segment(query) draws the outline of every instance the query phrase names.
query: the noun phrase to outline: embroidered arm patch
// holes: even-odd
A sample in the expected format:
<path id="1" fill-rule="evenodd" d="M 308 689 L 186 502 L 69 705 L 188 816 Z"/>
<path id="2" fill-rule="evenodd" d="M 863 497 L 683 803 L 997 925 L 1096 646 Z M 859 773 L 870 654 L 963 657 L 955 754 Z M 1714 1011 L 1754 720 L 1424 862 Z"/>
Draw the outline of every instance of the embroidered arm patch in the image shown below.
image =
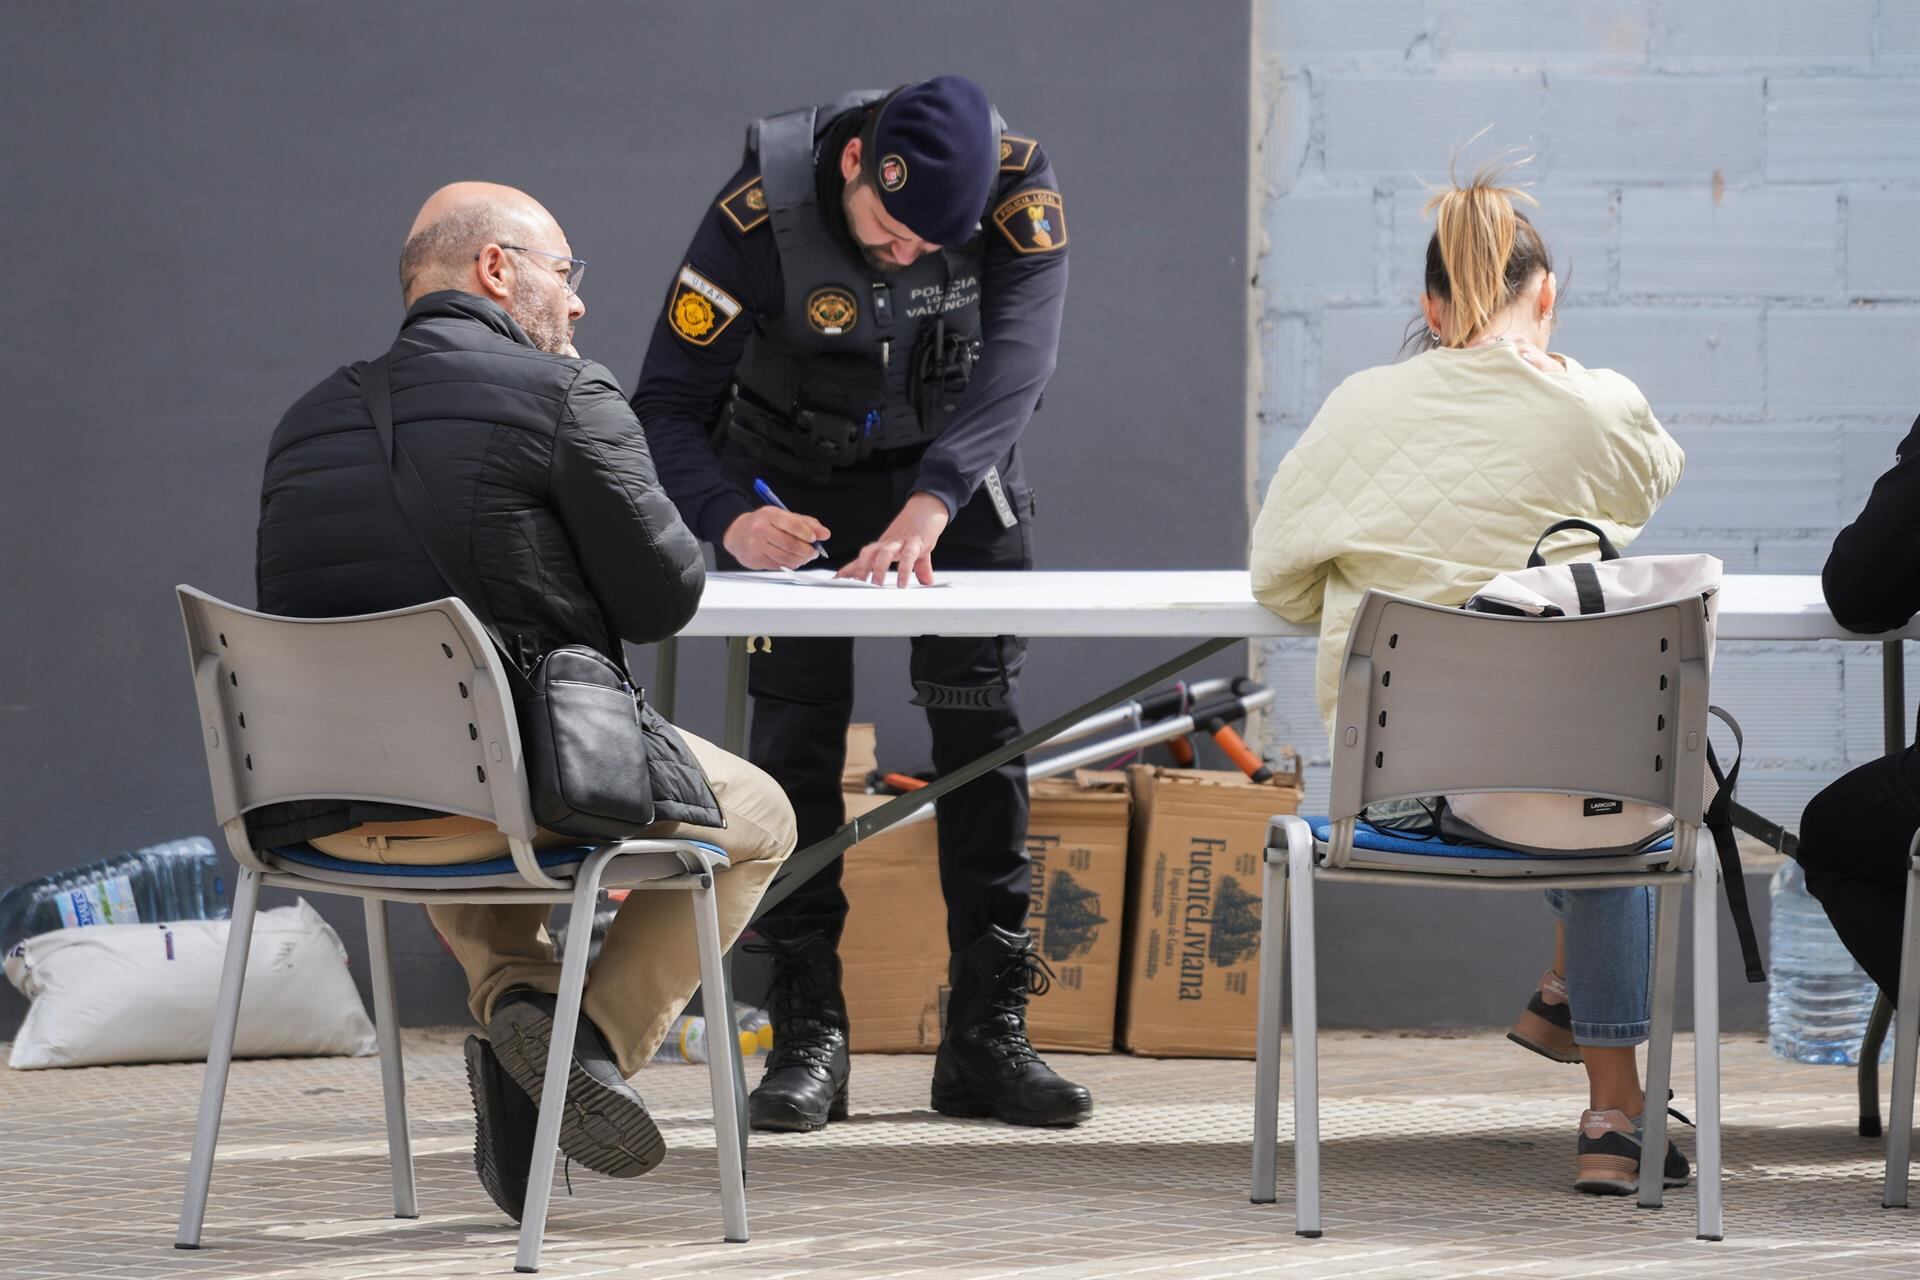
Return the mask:
<path id="1" fill-rule="evenodd" d="M 1062 199 L 1059 193 L 1044 189 L 1032 189 L 1015 194 L 993 211 L 992 220 L 1016 251 L 1022 254 L 1046 253 L 1064 248 L 1068 240 Z"/>
<path id="2" fill-rule="evenodd" d="M 1002 133 L 999 154 L 1001 172 L 1025 172 L 1031 164 L 1038 146 L 1036 140 L 1015 135 Z"/>
<path id="3" fill-rule="evenodd" d="M 752 180 L 721 200 L 718 205 L 740 232 L 749 232 L 767 220 L 769 215 L 767 203 L 760 177 L 756 176 Z"/>
<path id="4" fill-rule="evenodd" d="M 740 303 L 689 265 L 684 265 L 679 273 L 668 306 L 669 325 L 680 338 L 696 346 L 709 346 L 743 310 Z"/>

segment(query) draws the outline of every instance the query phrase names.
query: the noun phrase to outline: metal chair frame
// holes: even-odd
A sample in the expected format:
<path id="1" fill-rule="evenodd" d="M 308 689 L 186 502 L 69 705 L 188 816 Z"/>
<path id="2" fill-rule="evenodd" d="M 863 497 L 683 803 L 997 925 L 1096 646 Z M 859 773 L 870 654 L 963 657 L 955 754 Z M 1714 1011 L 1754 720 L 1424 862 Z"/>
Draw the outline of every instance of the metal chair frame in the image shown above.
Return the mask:
<path id="1" fill-rule="evenodd" d="M 1321 1235 L 1314 884 L 1319 880 L 1474 889 L 1599 889 L 1646 885 L 1656 888 L 1655 955 L 1646 1092 L 1649 1099 L 1665 1099 L 1670 1078 L 1681 893 L 1693 887 L 1695 1068 L 1698 1116 L 1698 1239 L 1722 1238 L 1717 918 L 1720 872 L 1714 857 L 1698 857 L 1707 736 L 1708 656 L 1700 602 L 1679 601 L 1615 613 L 1551 619 L 1504 617 L 1465 612 L 1369 591 L 1355 617 L 1336 709 L 1328 842 L 1318 842 L 1303 818 L 1281 814 L 1269 826 L 1265 864 L 1251 1201 L 1275 1202 L 1284 970 L 1291 958 L 1296 1234 Z M 1355 825 L 1368 805 L 1386 800 L 1481 791 L 1570 793 L 1652 805 L 1674 815 L 1673 844 L 1665 851 L 1594 857 L 1475 858 L 1382 853 L 1354 847 Z M 1643 1160 L 1638 1203 L 1650 1209 L 1662 1205 L 1662 1159 Z M 1643 1149 L 1663 1154 L 1667 1143 L 1665 1106 L 1647 1107 Z"/>
<path id="2" fill-rule="evenodd" d="M 287 619 L 240 609 L 188 586 L 177 587 L 189 644 L 215 811 L 240 870 L 176 1248 L 199 1248 L 259 892 L 265 886 L 363 899 L 396 1218 L 418 1217 L 386 903 L 569 903 L 574 921 L 589 920 L 602 887 L 689 891 L 704 990 L 726 991 L 713 877 L 727 863 L 723 851 L 697 841 L 642 839 L 588 846 L 565 866 L 542 863 L 511 696 L 496 654 L 474 615 L 457 598 L 350 619 Z M 473 875 L 331 870 L 302 865 L 252 846 L 244 815 L 266 804 L 313 798 L 345 798 L 428 808 L 492 821 L 508 838 L 513 871 Z M 569 930 L 539 1115 L 516 1260 L 519 1272 L 537 1272 L 551 1197 L 559 1129 L 586 974 L 591 929 Z M 710 1068 L 725 1240 L 748 1240 L 742 1149 L 735 1085 L 740 1053 L 736 1037 L 719 1035 Z"/>

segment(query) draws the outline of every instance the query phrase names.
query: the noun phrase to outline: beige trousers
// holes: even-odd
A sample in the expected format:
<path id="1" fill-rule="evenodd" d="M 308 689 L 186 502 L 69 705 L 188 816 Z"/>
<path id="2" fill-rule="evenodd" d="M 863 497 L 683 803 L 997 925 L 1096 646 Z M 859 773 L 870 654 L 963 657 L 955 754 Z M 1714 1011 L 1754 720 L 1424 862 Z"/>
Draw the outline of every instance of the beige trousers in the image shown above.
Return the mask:
<path id="1" fill-rule="evenodd" d="M 587 979 L 583 1010 L 609 1043 L 622 1072 L 631 1077 L 649 1060 L 698 985 L 699 973 L 692 913 L 684 893 L 635 890 L 622 904 Z M 727 851 L 730 863 L 715 876 L 715 897 L 723 948 L 734 943 L 781 863 L 797 842 L 794 813 L 781 787 L 762 770 L 683 730 L 678 730 L 708 778 L 727 824 L 724 829 L 669 822 L 654 824 L 646 836 L 705 840 Z M 547 904 L 447 904 L 427 907 L 429 915 L 467 974 L 472 1015 L 485 1027 L 497 996 L 512 986 L 557 993 L 561 968 L 544 925 L 551 909 Z M 413 865 L 484 860 L 507 852 L 506 838 L 496 829 L 468 819 L 450 818 L 412 824 L 372 824 L 311 842 L 321 851 L 346 859 Z M 537 845 L 575 844 L 566 837 L 544 836 Z"/>

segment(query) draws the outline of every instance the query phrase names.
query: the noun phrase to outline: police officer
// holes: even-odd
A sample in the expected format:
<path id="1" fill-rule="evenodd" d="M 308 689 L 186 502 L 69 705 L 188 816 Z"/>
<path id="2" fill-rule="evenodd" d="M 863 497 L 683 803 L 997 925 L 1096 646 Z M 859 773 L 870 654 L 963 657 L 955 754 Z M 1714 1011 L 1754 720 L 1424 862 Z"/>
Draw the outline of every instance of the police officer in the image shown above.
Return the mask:
<path id="1" fill-rule="evenodd" d="M 632 400 L 666 490 L 724 567 L 768 570 L 817 563 L 872 582 L 931 582 L 935 550 L 944 569 L 1030 569 L 1033 497 L 1023 478 L 1018 441 L 1054 368 L 1067 278 L 1067 223 L 1052 168 L 1036 140 L 1010 133 L 977 84 L 946 75 L 885 93 L 862 92 L 753 123 L 743 164 L 708 210 L 672 283 Z M 936 1110 L 1030 1125 L 1074 1125 L 1092 1114 L 1089 1092 L 1053 1074 L 1029 1045 L 1024 1019 L 1029 994 L 1045 991 L 1046 972 L 1025 930 L 1030 881 L 1025 764 L 1016 760 L 938 802 L 939 875 L 948 910 L 950 999 L 931 1092 Z M 836 861 L 772 910 L 758 925 L 773 962 L 774 1047 L 749 1108 L 756 1129 L 811 1131 L 847 1114 L 847 1025 L 837 948 L 847 909 Z M 784 786 L 796 809 L 802 847 L 832 833 L 843 821 L 841 780 L 855 688 L 851 639 L 782 637 L 750 667 L 755 711 L 748 755 Z M 948 772 L 1020 735 L 1015 689 L 1026 646 L 1022 638 L 921 638 L 912 640 L 911 681 L 930 722 L 935 769 Z M 759 480 L 789 509 L 755 499 Z"/>

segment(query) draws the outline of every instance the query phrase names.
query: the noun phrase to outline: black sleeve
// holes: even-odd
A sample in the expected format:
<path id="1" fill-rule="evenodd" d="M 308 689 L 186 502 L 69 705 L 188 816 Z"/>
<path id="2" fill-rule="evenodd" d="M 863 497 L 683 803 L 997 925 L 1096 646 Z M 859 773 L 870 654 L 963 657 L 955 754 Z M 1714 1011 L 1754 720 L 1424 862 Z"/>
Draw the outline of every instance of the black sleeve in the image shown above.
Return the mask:
<path id="1" fill-rule="evenodd" d="M 652 448 L 665 489 L 687 524 L 703 539 L 718 544 L 731 521 L 758 505 L 724 475 L 708 435 L 757 315 L 777 314 L 781 306 L 781 280 L 773 235 L 764 213 L 751 210 L 739 193 L 758 176 L 753 168 L 742 169 L 705 214 L 684 260 L 667 289 L 631 403 Z"/>
<path id="2" fill-rule="evenodd" d="M 1068 278 L 1066 221 L 1054 170 L 1036 144 L 1025 170 L 1004 175 L 983 230 L 986 241 L 982 287 L 982 352 L 954 419 L 922 457 L 914 489 L 938 496 L 953 514 L 970 499 L 987 471 L 1019 440 L 1055 367 Z"/>
<path id="3" fill-rule="evenodd" d="M 1842 625 L 1856 632 L 1875 633 L 1901 628 L 1920 610 L 1920 528 L 1916 528 L 1913 513 L 1920 508 L 1920 421 L 1918 417 L 1897 451 L 1894 466 L 1879 477 L 1860 516 L 1839 533 L 1822 572 L 1823 591 L 1830 611 Z"/>
<path id="4" fill-rule="evenodd" d="M 550 493 L 590 588 L 607 612 L 609 624 L 629 643 L 652 643 L 676 634 L 693 617 L 704 589 L 704 568 L 699 545 L 662 489 L 645 438 L 611 372 L 591 361 L 583 367 L 570 390 L 556 433 L 550 471 Z"/>

